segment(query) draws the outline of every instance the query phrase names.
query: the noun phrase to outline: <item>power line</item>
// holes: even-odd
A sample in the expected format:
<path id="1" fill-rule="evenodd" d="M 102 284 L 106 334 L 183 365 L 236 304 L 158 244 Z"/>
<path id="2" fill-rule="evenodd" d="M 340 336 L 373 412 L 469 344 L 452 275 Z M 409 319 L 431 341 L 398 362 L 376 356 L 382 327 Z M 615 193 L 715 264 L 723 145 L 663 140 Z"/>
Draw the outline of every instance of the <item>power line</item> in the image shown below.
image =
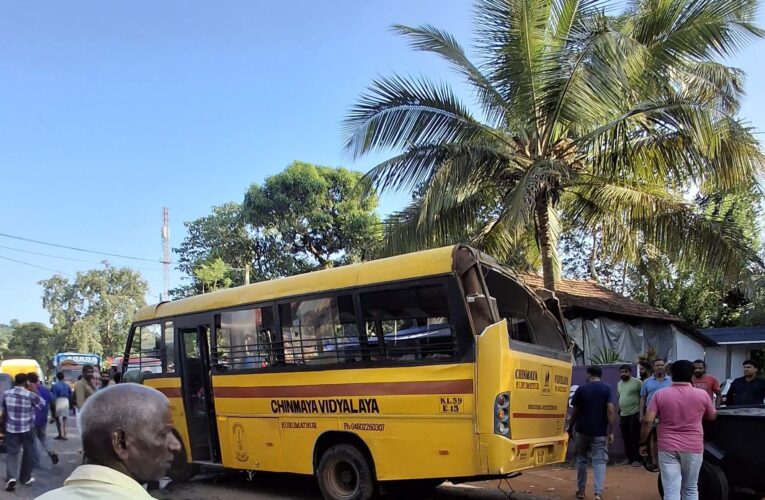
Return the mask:
<path id="1" fill-rule="evenodd" d="M 78 251 L 88 253 L 103 255 L 127 259 L 150 262 L 155 263 L 162 262 L 155 259 L 149 259 L 118 254 L 97 251 L 48 242 L 12 235 L 4 233 L 0 233 L 0 236 L 34 243 L 44 245 Z"/>
<path id="2" fill-rule="evenodd" d="M 0 259 L 2 259 L 29 266 L 60 274 L 71 276 L 71 274 L 62 272 L 58 270 L 37 265 L 15 259 L 9 258 L 4 256 L 0 256 Z"/>
<path id="3" fill-rule="evenodd" d="M 0 244 L 0 249 L 5 249 L 30 254 L 54 258 L 90 264 L 97 265 L 102 265 L 104 262 L 98 262 L 81 259 L 50 254 L 39 252 L 23 249 L 1 245 Z M 137 269 L 142 269 L 155 271 L 159 271 L 161 269 L 157 268 L 138 266 L 131 266 Z"/>

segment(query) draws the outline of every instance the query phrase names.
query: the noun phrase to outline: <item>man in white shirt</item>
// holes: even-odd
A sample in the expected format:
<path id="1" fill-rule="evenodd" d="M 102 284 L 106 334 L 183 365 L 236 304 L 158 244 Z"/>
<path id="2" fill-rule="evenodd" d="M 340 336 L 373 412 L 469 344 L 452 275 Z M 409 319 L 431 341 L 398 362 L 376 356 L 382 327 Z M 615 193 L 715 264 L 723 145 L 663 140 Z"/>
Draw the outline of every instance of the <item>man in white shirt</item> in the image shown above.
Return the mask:
<path id="1" fill-rule="evenodd" d="M 42 495 L 36 500 L 93 500 L 107 498 L 114 500 L 151 500 L 152 498 L 140 484 L 152 481 L 157 481 L 166 475 L 175 453 L 181 450 L 181 445 L 174 435 L 169 401 L 163 394 L 153 388 L 137 384 L 118 384 L 99 391 L 91 396 L 84 405 L 80 416 L 85 464 L 80 466 L 71 474 L 62 487 Z"/>

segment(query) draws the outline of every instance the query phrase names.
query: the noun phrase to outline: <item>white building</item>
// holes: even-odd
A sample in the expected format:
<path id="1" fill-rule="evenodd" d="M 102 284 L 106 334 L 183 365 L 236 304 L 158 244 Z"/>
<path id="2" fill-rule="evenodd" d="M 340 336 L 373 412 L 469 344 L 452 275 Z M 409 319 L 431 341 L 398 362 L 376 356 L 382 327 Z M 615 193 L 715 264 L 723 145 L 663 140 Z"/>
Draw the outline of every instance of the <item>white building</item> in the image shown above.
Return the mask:
<path id="1" fill-rule="evenodd" d="M 755 357 L 752 352 L 765 349 L 765 325 L 756 326 L 713 328 L 703 330 L 703 334 L 717 342 L 717 347 L 708 348 L 706 354 L 707 372 L 722 380 L 743 376 L 742 369 L 742 361 Z"/>

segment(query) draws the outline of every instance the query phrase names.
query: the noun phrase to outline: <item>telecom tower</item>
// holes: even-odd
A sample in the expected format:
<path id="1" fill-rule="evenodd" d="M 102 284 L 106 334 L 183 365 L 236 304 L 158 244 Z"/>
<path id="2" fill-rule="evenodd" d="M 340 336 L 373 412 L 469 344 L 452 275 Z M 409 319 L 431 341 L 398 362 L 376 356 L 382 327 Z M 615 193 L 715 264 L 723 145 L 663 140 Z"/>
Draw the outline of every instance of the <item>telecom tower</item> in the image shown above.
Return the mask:
<path id="1" fill-rule="evenodd" d="M 163 260 L 161 261 L 163 265 L 163 292 L 161 297 L 161 301 L 165 301 L 169 300 L 169 277 L 170 267 L 169 230 L 169 211 L 167 207 L 163 207 L 162 243 L 163 245 Z"/>

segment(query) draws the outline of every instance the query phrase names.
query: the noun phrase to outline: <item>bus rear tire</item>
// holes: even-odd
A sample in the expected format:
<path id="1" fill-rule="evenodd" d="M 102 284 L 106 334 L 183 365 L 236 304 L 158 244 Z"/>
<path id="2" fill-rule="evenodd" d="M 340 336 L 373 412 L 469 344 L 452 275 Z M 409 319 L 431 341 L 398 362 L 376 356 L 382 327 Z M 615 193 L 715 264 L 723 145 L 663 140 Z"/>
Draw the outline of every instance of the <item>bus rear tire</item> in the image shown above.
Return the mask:
<path id="1" fill-rule="evenodd" d="M 376 496 L 376 486 L 371 467 L 367 459 L 362 452 L 352 445 L 346 444 L 338 444 L 329 448 L 323 453 L 319 462 L 317 473 L 319 486 L 325 500 L 370 500 Z"/>

